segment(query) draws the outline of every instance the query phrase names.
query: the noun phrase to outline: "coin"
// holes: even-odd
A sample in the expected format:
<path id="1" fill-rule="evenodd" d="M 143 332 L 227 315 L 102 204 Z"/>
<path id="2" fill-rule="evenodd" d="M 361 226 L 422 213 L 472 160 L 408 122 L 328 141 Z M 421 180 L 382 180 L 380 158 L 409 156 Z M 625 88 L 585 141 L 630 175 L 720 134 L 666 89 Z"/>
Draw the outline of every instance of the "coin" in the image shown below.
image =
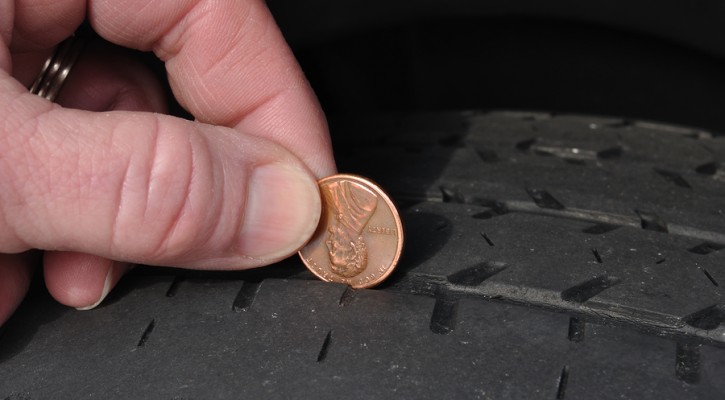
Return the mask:
<path id="1" fill-rule="evenodd" d="M 322 212 L 319 225 L 309 242 L 299 252 L 300 257 L 311 272 L 324 281 L 343 283 L 354 288 L 368 288 L 379 284 L 391 274 L 400 257 L 403 244 L 403 232 L 401 220 L 393 203 L 378 185 L 363 177 L 347 174 L 337 174 L 322 179 L 318 181 L 322 199 Z"/>

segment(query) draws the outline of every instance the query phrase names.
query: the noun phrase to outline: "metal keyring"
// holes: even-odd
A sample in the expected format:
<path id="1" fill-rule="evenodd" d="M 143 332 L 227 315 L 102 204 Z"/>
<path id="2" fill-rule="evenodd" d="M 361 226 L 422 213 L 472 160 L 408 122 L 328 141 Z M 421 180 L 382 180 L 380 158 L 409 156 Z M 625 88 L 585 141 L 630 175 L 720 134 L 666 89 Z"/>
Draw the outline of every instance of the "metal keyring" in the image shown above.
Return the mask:
<path id="1" fill-rule="evenodd" d="M 87 37 L 80 30 L 59 44 L 54 52 L 45 62 L 39 74 L 34 83 L 30 86 L 29 91 L 50 101 L 54 101 L 58 94 L 70 71 L 83 49 L 87 41 Z"/>

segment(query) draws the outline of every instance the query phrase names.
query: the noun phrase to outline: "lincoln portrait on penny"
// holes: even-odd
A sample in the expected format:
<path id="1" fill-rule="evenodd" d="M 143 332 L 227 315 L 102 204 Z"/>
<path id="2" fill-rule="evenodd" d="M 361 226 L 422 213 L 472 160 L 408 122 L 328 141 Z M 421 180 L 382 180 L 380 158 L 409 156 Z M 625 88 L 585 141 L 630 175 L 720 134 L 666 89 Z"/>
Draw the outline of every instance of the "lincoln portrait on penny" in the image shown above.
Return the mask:
<path id="1" fill-rule="evenodd" d="M 332 271 L 341 276 L 348 278 L 354 277 L 364 271 L 367 265 L 367 246 L 362 235 L 364 229 L 377 208 L 378 196 L 363 186 L 351 181 L 338 181 L 327 185 L 322 191 L 335 217 L 335 223 L 330 226 L 328 230 L 330 234 L 326 242 Z"/>

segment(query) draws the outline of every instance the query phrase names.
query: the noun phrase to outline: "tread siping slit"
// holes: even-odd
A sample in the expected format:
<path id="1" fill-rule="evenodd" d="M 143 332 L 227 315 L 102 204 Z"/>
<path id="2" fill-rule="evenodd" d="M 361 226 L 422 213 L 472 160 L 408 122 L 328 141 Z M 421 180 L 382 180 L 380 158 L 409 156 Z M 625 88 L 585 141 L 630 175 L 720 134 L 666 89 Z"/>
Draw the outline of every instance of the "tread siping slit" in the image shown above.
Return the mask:
<path id="1" fill-rule="evenodd" d="M 592 252 L 595 258 L 596 262 L 600 264 L 603 263 L 603 260 L 601 256 L 596 248 L 592 248 Z"/>
<path id="2" fill-rule="evenodd" d="M 184 278 L 179 275 L 176 275 L 173 280 L 168 289 L 166 293 L 166 297 L 174 297 L 178 291 L 180 285 L 184 280 Z"/>
<path id="3" fill-rule="evenodd" d="M 321 362 L 325 360 L 328 354 L 329 349 L 331 342 L 331 338 L 332 330 L 329 330 L 326 335 L 319 352 L 317 358 L 317 362 Z"/>
<path id="4" fill-rule="evenodd" d="M 150 335 L 153 331 L 155 327 L 155 319 L 152 319 L 145 329 L 137 345 L 137 348 L 144 347 L 148 340 Z"/>
<path id="5" fill-rule="evenodd" d="M 343 307 L 348 305 L 354 299 L 356 292 L 357 291 L 349 286 L 346 286 L 346 287 L 341 296 L 339 300 L 339 306 Z"/>
<path id="6" fill-rule="evenodd" d="M 558 381 L 556 399 L 559 400 L 564 399 L 568 382 L 569 374 L 569 366 L 565 365 L 562 369 Z"/>

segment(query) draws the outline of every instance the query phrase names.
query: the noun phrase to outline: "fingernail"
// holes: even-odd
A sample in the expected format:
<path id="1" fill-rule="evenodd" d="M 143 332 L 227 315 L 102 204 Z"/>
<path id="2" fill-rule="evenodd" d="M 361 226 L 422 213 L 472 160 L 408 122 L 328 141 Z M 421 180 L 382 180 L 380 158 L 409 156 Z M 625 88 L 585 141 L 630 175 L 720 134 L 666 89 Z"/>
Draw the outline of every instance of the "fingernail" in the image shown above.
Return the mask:
<path id="1" fill-rule="evenodd" d="M 105 299 L 108 294 L 110 290 L 113 276 L 113 265 L 109 269 L 105 279 L 103 289 L 99 298 L 96 302 L 88 306 L 82 307 L 77 307 L 76 309 L 81 311 L 90 310 L 96 307 Z"/>
<path id="2" fill-rule="evenodd" d="M 240 250 L 244 256 L 266 260 L 281 258 L 294 253 L 307 242 L 316 229 L 321 214 L 321 202 L 317 184 L 311 175 L 288 164 L 268 164 L 256 168 L 251 175 L 242 231 L 240 237 L 241 241 Z"/>

